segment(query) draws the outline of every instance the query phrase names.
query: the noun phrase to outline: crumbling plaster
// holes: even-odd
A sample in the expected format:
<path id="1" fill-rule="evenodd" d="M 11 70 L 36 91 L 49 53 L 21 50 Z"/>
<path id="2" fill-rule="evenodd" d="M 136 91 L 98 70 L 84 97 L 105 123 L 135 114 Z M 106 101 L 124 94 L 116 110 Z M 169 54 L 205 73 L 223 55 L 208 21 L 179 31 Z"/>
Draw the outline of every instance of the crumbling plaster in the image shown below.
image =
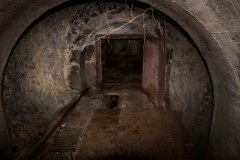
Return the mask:
<path id="1" fill-rule="evenodd" d="M 206 62 L 210 72 L 213 83 L 214 93 L 214 112 L 209 149 L 210 153 L 209 157 L 213 159 L 225 159 L 228 157 L 234 158 L 239 157 L 239 152 L 238 154 L 240 144 L 239 135 L 239 108 L 239 42 L 239 22 L 240 5 L 238 0 L 190 0 L 186 1 L 176 0 L 148 0 L 142 1 L 156 7 L 160 10 L 167 14 L 183 27 L 185 31 L 189 34 L 200 50 Z M 0 24 L 1 35 L 0 42 L 0 49 L 1 77 L 3 77 L 3 73 L 6 62 L 13 47 L 17 40 L 26 28 L 36 19 L 46 11 L 64 2 L 60 0 L 44 1 L 30 1 L 26 0 L 13 2 L 5 0 L 0 2 L 0 13 L 1 17 Z M 6 126 L 4 112 L 2 107 L 0 107 L 1 119 L 0 127 L 1 145 L 0 149 L 7 155 L 9 146 Z"/>

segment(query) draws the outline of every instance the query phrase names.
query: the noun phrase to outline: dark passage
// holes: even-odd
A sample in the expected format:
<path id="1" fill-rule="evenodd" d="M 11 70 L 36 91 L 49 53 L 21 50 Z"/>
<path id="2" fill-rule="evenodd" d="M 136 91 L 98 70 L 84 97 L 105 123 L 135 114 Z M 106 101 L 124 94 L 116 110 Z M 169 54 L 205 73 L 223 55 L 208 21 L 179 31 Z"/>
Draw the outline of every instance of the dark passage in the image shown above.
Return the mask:
<path id="1" fill-rule="evenodd" d="M 207 50 L 198 48 L 193 41 L 178 24 L 155 8 L 150 9 L 141 5 L 136 5 L 134 0 L 128 7 L 125 3 L 110 2 L 90 3 L 92 1 L 83 1 L 88 3 L 65 7 L 40 19 L 25 31 L 13 48 L 4 73 L 2 89 L 3 109 L 3 116 L 6 115 L 5 131 L 9 142 L 4 142 L 5 138 L 0 138 L 5 144 L 10 145 L 15 159 L 35 159 L 48 160 L 57 159 L 82 160 L 102 159 L 106 160 L 115 159 L 142 159 L 146 160 L 177 159 L 206 159 L 208 144 L 213 107 L 213 88 L 207 66 L 200 52 Z"/>
<path id="2" fill-rule="evenodd" d="M 143 43 L 141 39 L 104 39 L 101 43 L 101 50 L 102 66 L 102 70 L 103 82 L 121 82 L 134 81 L 138 82 L 141 81 L 142 76 L 143 54 Z"/>

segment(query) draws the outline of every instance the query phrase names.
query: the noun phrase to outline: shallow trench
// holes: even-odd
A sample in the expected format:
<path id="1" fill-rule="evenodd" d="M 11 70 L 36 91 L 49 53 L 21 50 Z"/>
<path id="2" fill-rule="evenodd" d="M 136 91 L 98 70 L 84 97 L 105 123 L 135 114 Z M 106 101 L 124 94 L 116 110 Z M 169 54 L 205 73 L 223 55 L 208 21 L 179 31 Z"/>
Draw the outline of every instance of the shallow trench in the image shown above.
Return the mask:
<path id="1" fill-rule="evenodd" d="M 32 158 L 48 160 L 57 158 L 60 159 L 78 160 L 103 159 L 109 160 L 126 159 L 158 160 L 163 159 L 195 159 L 197 149 L 195 145 L 192 141 L 192 138 L 182 124 L 180 119 L 180 115 L 173 111 L 165 112 L 162 107 L 154 105 L 150 99 L 144 94 L 140 88 L 129 88 L 115 89 L 112 85 L 110 89 L 90 89 L 83 98 L 79 101 L 75 107 L 64 120 L 50 139 L 42 147 L 42 149 L 33 155 Z M 116 95 L 120 96 L 116 104 Z M 109 96 L 115 96 L 112 101 Z M 115 103 L 113 109 L 111 102 Z"/>
<path id="2" fill-rule="evenodd" d="M 15 159 L 33 150 L 39 142 L 51 128 L 51 124 L 66 109 L 70 107 L 82 95 L 86 88 L 90 88 L 89 92 L 79 101 L 75 108 L 54 134 L 55 138 L 51 138 L 49 144 L 44 145 L 47 149 L 38 154 L 31 155 L 35 158 L 39 155 L 44 157 L 59 156 L 58 152 L 67 152 L 67 156 L 81 158 L 84 153 L 87 159 L 108 156 L 118 158 L 124 156 L 142 156 L 146 158 L 158 159 L 163 156 L 167 158 L 196 157 L 203 160 L 206 156 L 213 108 L 213 91 L 208 69 L 200 51 L 185 31 L 169 17 L 158 11 L 146 12 L 143 25 L 141 15 L 148 6 L 136 4 L 132 13 L 131 6 L 120 3 L 90 3 L 66 6 L 38 20 L 19 40 L 13 50 L 8 62 L 4 76 L 3 91 L 3 99 L 12 149 Z M 101 81 L 101 55 L 104 50 L 98 49 L 104 46 L 105 41 L 106 52 L 110 52 L 110 48 L 114 51 L 111 64 L 107 71 L 107 75 L 103 82 L 115 82 L 108 78 L 114 75 L 116 79 L 124 80 L 112 86 L 108 84 L 101 84 L 102 88 L 98 88 Z M 118 35 L 123 40 L 122 44 L 115 40 L 109 48 L 109 39 L 117 39 Z M 118 104 L 104 109 L 104 103 L 115 103 L 114 99 L 118 99 Z M 111 65 L 115 65 L 117 62 L 119 66 L 129 66 L 133 68 L 118 68 L 112 71 Z M 135 63 L 142 68 L 132 75 L 130 69 L 135 70 Z M 112 97 L 110 102 L 106 96 L 112 94 L 120 97 Z M 136 20 L 128 24 L 133 16 L 139 16 Z M 109 32 L 120 27 L 117 31 L 106 37 Z M 58 147 L 63 143 L 72 144 L 65 147 Z M 136 37 L 141 39 L 139 43 L 134 42 Z M 127 60 L 127 63 L 118 63 L 122 60 Z M 126 52 L 130 53 L 127 57 L 123 58 Z M 84 142 L 90 145 L 80 144 Z M 61 157 L 66 155 L 61 153 Z M 88 135 L 93 137 L 87 138 Z M 141 54 L 137 53 L 141 50 Z"/>

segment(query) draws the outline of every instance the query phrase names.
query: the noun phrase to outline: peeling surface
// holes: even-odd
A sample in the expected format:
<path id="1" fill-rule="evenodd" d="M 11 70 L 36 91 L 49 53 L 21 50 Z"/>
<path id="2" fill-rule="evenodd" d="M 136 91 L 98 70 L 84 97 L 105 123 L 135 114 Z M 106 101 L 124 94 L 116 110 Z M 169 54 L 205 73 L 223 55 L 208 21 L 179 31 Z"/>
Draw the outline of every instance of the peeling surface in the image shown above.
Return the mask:
<path id="1" fill-rule="evenodd" d="M 184 37 L 180 35 L 173 34 L 170 31 L 169 36 L 169 40 L 172 44 L 171 51 L 171 57 L 169 67 L 170 72 L 169 81 L 169 104 L 170 108 L 174 110 L 182 113 L 182 120 L 184 125 L 195 138 L 195 143 L 199 144 L 199 155 L 204 152 L 206 155 L 206 150 L 204 146 L 207 146 L 208 142 L 208 138 L 210 130 L 210 126 L 213 112 L 213 94 L 212 87 L 209 75 L 206 67 L 196 48 L 188 43 L 191 43 Z"/>
<path id="2" fill-rule="evenodd" d="M 94 43 L 96 35 L 109 33 L 110 29 L 117 28 L 126 23 L 132 18 L 128 8 L 126 8 L 124 4 L 104 3 L 100 5 L 94 4 L 77 5 L 63 9 L 45 18 L 30 30 L 19 42 L 13 52 L 9 60 L 4 80 L 4 103 L 10 131 L 10 135 L 13 146 L 17 150 L 28 143 L 35 137 L 36 141 L 47 128 L 44 127 L 62 107 L 71 102 L 79 96 L 82 88 L 95 86 L 96 80 L 96 64 Z M 167 24 L 169 35 L 169 50 L 173 50 L 173 54 L 170 78 L 170 93 L 169 98 L 172 109 L 182 113 L 183 115 L 182 120 L 187 129 L 194 135 L 203 127 L 204 137 L 209 123 L 209 112 L 211 109 L 210 101 L 212 100 L 206 92 L 210 93 L 208 76 L 197 52 L 186 39 L 175 30 L 171 24 Z M 137 18 L 133 23 L 127 25 L 113 34 L 141 34 L 145 32 L 148 36 L 155 37 L 161 37 L 161 32 L 158 28 L 159 23 L 152 19 L 152 16 L 146 15 L 144 18 L 146 28 L 143 30 L 143 21 L 142 17 Z M 144 10 L 135 8 L 133 15 L 135 16 L 141 14 Z M 205 112 L 207 118 L 206 122 L 202 122 Z M 30 123 L 32 119 L 36 119 L 37 123 Z M 204 125 L 196 128 L 199 122 Z M 155 19 L 162 21 L 160 16 Z M 179 100 L 177 105 L 176 100 Z M 14 127 L 17 125 L 21 127 Z"/>

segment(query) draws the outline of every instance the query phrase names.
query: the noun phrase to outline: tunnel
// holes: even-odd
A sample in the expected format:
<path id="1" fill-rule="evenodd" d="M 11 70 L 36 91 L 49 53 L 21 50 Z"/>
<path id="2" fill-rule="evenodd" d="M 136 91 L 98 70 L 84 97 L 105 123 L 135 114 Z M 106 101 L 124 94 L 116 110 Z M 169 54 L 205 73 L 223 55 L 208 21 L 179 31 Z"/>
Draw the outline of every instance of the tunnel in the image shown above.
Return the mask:
<path id="1" fill-rule="evenodd" d="M 7 0 L 0 2 L 0 32 L 1 94 L 0 121 L 0 159 L 69 159 L 73 160 L 90 159 L 145 159 L 157 160 L 162 159 L 227 159 L 234 160 L 240 158 L 240 112 L 239 61 L 240 49 L 239 26 L 240 2 L 236 0 L 145 0 L 119 1 L 115 0 L 101 1 L 70 0 L 32 1 L 26 0 L 15 2 Z"/>

